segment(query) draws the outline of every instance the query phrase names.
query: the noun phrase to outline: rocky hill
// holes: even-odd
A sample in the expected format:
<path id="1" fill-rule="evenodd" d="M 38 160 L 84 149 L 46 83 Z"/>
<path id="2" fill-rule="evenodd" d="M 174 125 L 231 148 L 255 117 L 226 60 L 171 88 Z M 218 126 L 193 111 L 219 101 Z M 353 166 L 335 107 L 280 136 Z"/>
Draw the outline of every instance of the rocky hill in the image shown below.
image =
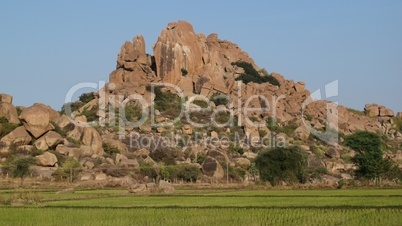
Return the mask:
<path id="1" fill-rule="evenodd" d="M 386 143 L 385 148 L 386 156 L 401 165 L 402 155 L 402 113 L 395 114 L 388 108 L 374 104 L 366 104 L 364 112 L 346 108 L 326 100 L 319 100 L 305 88 L 305 83 L 288 80 L 278 73 L 270 73 L 258 67 L 250 56 L 235 44 L 218 38 L 217 34 L 204 35 L 195 33 L 192 25 L 184 21 L 171 23 L 162 31 L 153 47 L 153 55 L 146 54 L 145 39 L 140 35 L 124 43 L 118 55 L 116 69 L 110 73 L 110 80 L 99 92 L 83 94 L 78 101 L 65 104 L 60 113 L 43 104 L 35 104 L 28 108 L 12 106 L 12 97 L 6 94 L 0 94 L 1 143 L 0 148 L 1 164 L 4 176 L 9 175 L 12 162 L 21 155 L 35 157 L 37 164 L 31 167 L 34 172 L 33 176 L 46 180 L 66 181 L 71 180 L 82 183 L 95 182 L 104 185 L 117 186 L 165 179 L 174 182 L 233 182 L 244 183 L 253 182 L 259 178 L 255 168 L 254 159 L 260 151 L 274 147 L 297 145 L 307 154 L 310 178 L 309 183 L 335 184 L 340 179 L 352 179 L 355 166 L 350 162 L 355 152 L 343 144 L 344 136 L 363 130 L 380 134 Z"/>

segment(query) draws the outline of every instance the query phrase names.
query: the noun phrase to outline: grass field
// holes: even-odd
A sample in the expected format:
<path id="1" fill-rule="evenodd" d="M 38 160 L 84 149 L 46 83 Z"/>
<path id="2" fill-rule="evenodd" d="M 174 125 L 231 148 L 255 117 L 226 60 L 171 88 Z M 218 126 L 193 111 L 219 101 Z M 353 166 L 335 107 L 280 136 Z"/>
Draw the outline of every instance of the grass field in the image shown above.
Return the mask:
<path id="1" fill-rule="evenodd" d="M 15 197 L 31 196 L 40 201 L 33 204 L 14 206 L 10 203 L 0 204 L 0 225 L 7 225 L 402 225 L 402 189 L 397 189 L 379 190 L 243 190 L 239 191 L 229 190 L 178 190 L 172 195 L 155 195 L 141 196 L 128 194 L 122 190 L 95 190 L 77 191 L 73 194 L 57 194 L 52 190 L 41 190 L 34 192 L 11 190 L 0 190 L 0 201 Z"/>

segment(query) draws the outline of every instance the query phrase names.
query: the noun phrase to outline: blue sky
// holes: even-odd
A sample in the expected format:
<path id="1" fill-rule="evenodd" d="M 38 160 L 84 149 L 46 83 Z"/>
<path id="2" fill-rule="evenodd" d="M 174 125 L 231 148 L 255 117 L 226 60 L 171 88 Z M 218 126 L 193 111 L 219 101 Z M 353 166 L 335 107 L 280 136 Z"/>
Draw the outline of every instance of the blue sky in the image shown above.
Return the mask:
<path id="1" fill-rule="evenodd" d="M 14 105 L 29 106 L 36 102 L 43 102 L 59 110 L 69 89 L 79 82 L 97 82 L 101 80 L 108 80 L 109 73 L 114 70 L 116 58 L 122 44 L 137 34 L 143 34 L 146 40 L 147 50 L 150 54 L 160 32 L 171 21 L 186 20 L 192 23 L 197 33 L 218 33 L 220 38 L 235 42 L 254 59 L 259 66 L 265 68 L 270 72 L 277 72 L 292 80 L 306 82 L 307 88 L 313 91 L 323 87 L 334 80 L 339 79 L 339 96 L 335 100 L 345 106 L 361 110 L 366 103 L 376 103 L 387 106 L 396 111 L 402 111 L 402 1 L 243 1 L 239 2 L 209 1 L 143 1 L 78 1 L 39 1 L 1 1 L 0 9 L 0 93 L 8 93 L 14 96 Z"/>

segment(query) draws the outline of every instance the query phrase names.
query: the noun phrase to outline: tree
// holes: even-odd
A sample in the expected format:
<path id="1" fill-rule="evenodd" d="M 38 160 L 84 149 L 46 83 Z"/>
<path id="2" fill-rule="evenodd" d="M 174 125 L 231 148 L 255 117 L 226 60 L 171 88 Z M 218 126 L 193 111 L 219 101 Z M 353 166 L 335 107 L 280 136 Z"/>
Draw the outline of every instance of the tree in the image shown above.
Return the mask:
<path id="1" fill-rule="evenodd" d="M 273 187 L 281 181 L 284 181 L 290 183 L 298 182 L 305 183 L 305 178 L 304 171 L 307 166 L 307 159 L 305 154 L 297 146 L 293 146 L 289 148 L 278 147 L 267 151 L 263 151 L 259 153 L 255 161 L 256 167 L 260 173 L 260 178 L 265 181 L 269 181 Z"/>
<path id="2" fill-rule="evenodd" d="M 81 165 L 78 161 L 73 158 L 68 158 L 63 164 L 62 166 L 64 173 L 69 174 L 70 182 L 71 182 L 77 177 L 79 172 L 82 170 L 82 166 Z"/>
<path id="3" fill-rule="evenodd" d="M 27 176 L 31 173 L 30 168 L 30 166 L 36 163 L 36 159 L 32 157 L 19 157 L 13 161 L 13 165 L 11 175 L 12 173 L 12 177 L 17 178 L 18 176 L 21 180 L 21 187 L 23 184 L 23 182 L 26 176 Z"/>
<path id="4" fill-rule="evenodd" d="M 381 138 L 377 134 L 366 131 L 359 131 L 355 133 L 346 137 L 345 140 L 345 144 L 357 152 L 355 156 L 352 159 L 358 168 L 356 171 L 357 176 L 368 179 L 373 179 L 378 182 L 385 173 L 391 169 L 392 165 L 391 160 L 383 158 L 383 153 L 381 149 Z"/>

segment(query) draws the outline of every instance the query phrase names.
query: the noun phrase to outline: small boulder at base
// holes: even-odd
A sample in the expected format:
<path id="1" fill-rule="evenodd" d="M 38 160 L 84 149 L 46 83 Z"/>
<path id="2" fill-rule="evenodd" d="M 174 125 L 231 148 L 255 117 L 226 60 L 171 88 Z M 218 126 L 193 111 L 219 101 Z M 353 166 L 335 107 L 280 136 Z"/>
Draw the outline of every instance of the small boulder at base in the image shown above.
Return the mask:
<path id="1" fill-rule="evenodd" d="M 161 180 L 158 185 L 159 190 L 161 193 L 170 194 L 174 193 L 175 191 L 175 189 L 173 185 L 166 181 L 162 180 Z"/>
<path id="2" fill-rule="evenodd" d="M 38 165 L 45 166 L 50 166 L 48 167 L 55 166 L 56 162 L 58 161 L 56 155 L 53 154 L 49 152 L 45 152 L 44 154 L 36 156 L 35 158 L 37 159 L 38 163 Z"/>
<path id="3" fill-rule="evenodd" d="M 69 188 L 56 192 L 56 194 L 72 194 L 76 191 L 72 188 Z"/>
<path id="4" fill-rule="evenodd" d="M 224 176 L 224 171 L 222 167 L 217 160 L 211 157 L 207 156 L 204 161 L 202 167 L 202 171 L 203 171 L 205 175 L 219 179 L 222 179 Z"/>

